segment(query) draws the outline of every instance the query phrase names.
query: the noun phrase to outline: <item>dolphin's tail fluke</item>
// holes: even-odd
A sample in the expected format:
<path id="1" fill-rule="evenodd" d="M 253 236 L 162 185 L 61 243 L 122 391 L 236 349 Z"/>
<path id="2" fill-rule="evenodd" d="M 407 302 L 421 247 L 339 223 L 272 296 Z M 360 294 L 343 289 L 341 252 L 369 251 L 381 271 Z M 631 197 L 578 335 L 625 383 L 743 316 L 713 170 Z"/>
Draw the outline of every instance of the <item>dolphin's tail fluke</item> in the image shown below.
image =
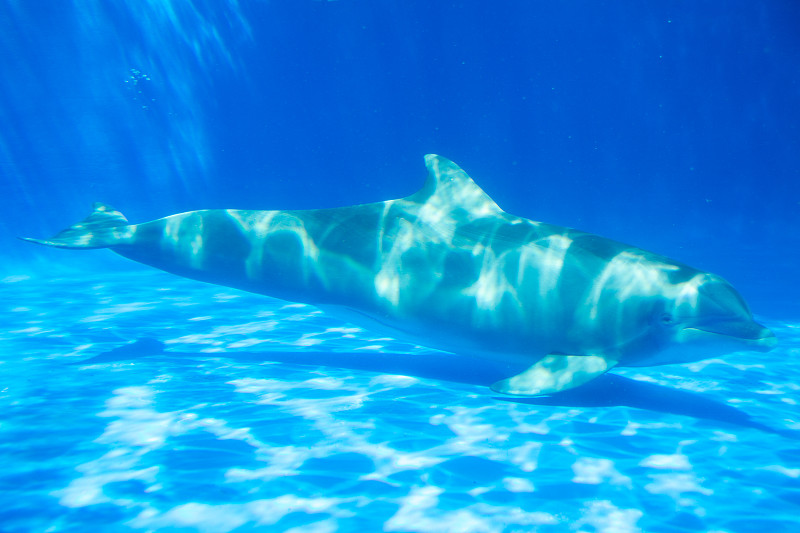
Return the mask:
<path id="1" fill-rule="evenodd" d="M 100 203 L 94 203 L 93 212 L 86 218 L 80 222 L 60 232 L 49 239 L 43 240 L 24 237 L 20 239 L 43 245 L 63 248 L 80 249 L 92 249 L 109 247 L 127 242 L 132 233 L 132 229 L 124 215 L 110 206 Z"/>

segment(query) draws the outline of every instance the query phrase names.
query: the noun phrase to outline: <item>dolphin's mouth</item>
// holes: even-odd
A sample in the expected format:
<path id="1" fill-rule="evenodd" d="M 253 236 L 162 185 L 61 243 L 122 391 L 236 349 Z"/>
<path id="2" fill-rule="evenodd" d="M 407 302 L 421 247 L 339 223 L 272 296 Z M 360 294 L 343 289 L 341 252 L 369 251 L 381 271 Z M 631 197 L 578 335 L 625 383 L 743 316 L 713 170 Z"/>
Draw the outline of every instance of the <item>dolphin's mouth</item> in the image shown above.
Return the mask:
<path id="1" fill-rule="evenodd" d="M 680 335 L 684 340 L 707 341 L 713 342 L 725 341 L 735 343 L 744 349 L 765 352 L 772 350 L 777 345 L 778 340 L 772 331 L 765 327 L 754 322 L 746 324 L 738 323 L 726 323 L 722 322 L 700 327 L 687 327 L 680 331 Z"/>

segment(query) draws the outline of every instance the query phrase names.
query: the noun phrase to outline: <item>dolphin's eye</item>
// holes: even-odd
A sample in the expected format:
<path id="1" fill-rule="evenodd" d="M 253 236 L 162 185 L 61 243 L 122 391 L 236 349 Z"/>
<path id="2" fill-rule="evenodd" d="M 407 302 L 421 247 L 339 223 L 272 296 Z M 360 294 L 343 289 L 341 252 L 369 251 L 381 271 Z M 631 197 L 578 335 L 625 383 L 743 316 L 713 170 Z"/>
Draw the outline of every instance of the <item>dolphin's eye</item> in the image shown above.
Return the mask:
<path id="1" fill-rule="evenodd" d="M 676 324 L 676 322 L 675 318 L 671 315 L 667 313 L 663 313 L 659 318 L 659 323 L 663 326 L 672 326 Z"/>

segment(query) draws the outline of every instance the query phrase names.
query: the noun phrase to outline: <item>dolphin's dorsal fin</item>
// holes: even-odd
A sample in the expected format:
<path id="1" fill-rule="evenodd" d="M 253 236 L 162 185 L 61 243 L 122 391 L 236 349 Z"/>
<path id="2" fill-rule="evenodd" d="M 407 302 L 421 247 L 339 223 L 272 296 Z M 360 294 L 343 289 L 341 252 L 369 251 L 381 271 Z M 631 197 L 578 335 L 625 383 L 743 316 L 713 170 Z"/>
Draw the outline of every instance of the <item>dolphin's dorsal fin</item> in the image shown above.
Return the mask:
<path id="1" fill-rule="evenodd" d="M 467 173 L 456 164 L 448 159 L 434 154 L 427 154 L 425 158 L 425 163 L 428 170 L 428 177 L 424 187 L 404 200 L 422 204 L 429 204 L 445 210 L 463 209 L 475 215 L 494 215 L 502 212 L 501 208 L 471 179 Z"/>

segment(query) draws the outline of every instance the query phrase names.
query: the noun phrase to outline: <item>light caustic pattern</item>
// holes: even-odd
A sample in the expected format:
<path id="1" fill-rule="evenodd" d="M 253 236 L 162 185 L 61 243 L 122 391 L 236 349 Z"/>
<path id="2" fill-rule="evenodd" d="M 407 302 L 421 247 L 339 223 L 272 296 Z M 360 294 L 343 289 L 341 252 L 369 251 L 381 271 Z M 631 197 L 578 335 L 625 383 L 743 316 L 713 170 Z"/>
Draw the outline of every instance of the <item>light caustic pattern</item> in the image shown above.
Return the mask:
<path id="1" fill-rule="evenodd" d="M 591 408 L 591 402 L 515 403 L 498 400 L 481 384 L 448 381 L 447 374 L 466 362 L 461 358 L 382 338 L 332 319 L 315 309 L 154 273 L 65 280 L 4 279 L 0 287 L 3 343 L 0 442 L 1 480 L 0 519 L 4 530 L 143 530 L 179 528 L 216 533 L 260 526 L 277 531 L 316 532 L 350 531 L 479 532 L 528 531 L 689 531 L 796 530 L 800 488 L 798 377 L 792 362 L 800 353 L 800 326 L 768 320 L 781 339 L 781 347 L 766 355 L 747 351 L 725 359 L 625 372 L 630 397 L 615 404 Z M 412 366 L 365 372 L 347 366 L 394 355 L 412 362 L 452 356 L 454 366 L 439 369 L 440 378 L 416 376 Z M 677 398 L 699 409 L 678 413 Z M 138 338 L 139 343 L 126 351 L 118 348 Z"/>

